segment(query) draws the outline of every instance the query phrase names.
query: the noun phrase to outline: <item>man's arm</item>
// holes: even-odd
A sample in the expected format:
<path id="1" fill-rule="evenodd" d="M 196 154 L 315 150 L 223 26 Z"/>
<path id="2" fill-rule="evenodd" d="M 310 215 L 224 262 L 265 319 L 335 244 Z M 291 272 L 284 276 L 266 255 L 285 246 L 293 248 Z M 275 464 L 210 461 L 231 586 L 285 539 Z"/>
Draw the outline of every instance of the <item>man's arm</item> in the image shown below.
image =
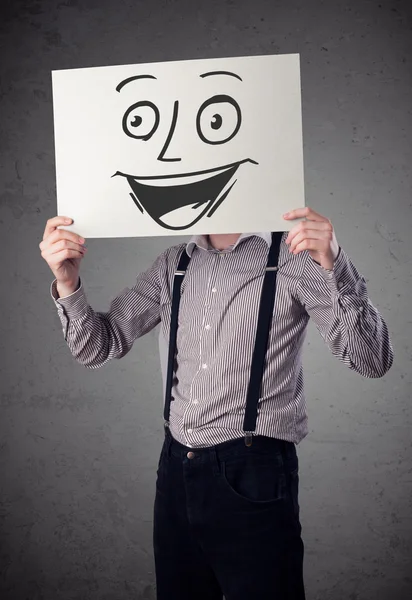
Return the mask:
<path id="1" fill-rule="evenodd" d="M 135 285 L 131 288 L 126 288 L 112 300 L 108 312 L 95 312 L 88 303 L 81 280 L 78 289 L 66 297 L 59 298 L 55 279 L 51 285 L 51 294 L 55 302 L 62 325 L 65 338 L 72 354 L 77 361 L 88 368 L 97 368 L 102 366 L 111 359 L 123 357 L 131 348 L 135 340 L 152 330 L 160 321 L 160 288 L 161 278 L 166 276 L 165 253 L 163 253 L 148 270 L 138 276 Z"/>
<path id="2" fill-rule="evenodd" d="M 365 279 L 359 273 L 341 247 L 332 270 L 324 269 L 307 252 L 303 273 L 298 285 L 298 294 L 309 315 L 314 321 L 320 334 L 334 355 L 351 369 L 368 378 L 382 377 L 392 366 L 394 354 L 386 323 L 369 299 Z"/>

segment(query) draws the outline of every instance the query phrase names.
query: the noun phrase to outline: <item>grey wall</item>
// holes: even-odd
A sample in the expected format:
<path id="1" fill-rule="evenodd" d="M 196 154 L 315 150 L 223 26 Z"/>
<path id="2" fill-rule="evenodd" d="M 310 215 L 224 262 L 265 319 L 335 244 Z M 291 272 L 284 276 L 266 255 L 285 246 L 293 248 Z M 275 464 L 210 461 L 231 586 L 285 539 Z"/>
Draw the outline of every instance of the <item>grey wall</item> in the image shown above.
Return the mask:
<path id="1" fill-rule="evenodd" d="M 301 52 L 307 203 L 333 220 L 339 241 L 367 281 L 370 297 L 388 323 L 395 350 L 395 363 L 384 379 L 363 380 L 332 357 L 311 323 L 306 344 L 305 364 L 310 433 L 298 447 L 301 476 L 301 515 L 306 552 L 305 571 L 308 599 L 405 600 L 412 597 L 412 413 L 410 397 L 412 346 L 410 302 L 411 288 L 411 103 L 411 10 L 406 1 L 228 1 L 208 0 L 144 1 L 74 0 L 58 1 L 3 0 L 1 7 L 0 219 L 1 231 L 1 482 L 0 593 L 3 600 L 114 600 L 155 598 L 151 537 L 155 471 L 162 437 L 161 394 L 156 331 L 139 342 L 128 356 L 97 371 L 85 370 L 70 357 L 49 292 L 52 277 L 38 250 L 46 219 L 56 214 L 50 70 L 64 68 L 236 55 Z M 106 310 L 110 300 L 175 239 L 90 240 L 82 272 L 89 301 L 96 310 Z"/>

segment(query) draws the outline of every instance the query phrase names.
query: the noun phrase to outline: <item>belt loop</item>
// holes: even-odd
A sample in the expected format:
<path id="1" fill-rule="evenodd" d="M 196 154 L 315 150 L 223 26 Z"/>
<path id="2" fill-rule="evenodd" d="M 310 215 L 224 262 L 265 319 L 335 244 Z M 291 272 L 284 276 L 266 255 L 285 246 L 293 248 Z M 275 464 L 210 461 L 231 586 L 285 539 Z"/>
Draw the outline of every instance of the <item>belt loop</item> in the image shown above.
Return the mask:
<path id="1" fill-rule="evenodd" d="M 288 457 L 288 443 L 286 440 L 282 440 L 281 452 L 282 452 L 283 457 L 284 461 L 287 461 Z"/>
<path id="2" fill-rule="evenodd" d="M 219 459 L 217 455 L 216 448 L 217 447 L 213 446 L 209 448 L 209 452 L 210 458 L 212 465 L 212 471 L 214 476 L 216 476 L 220 474 L 220 464 Z"/>

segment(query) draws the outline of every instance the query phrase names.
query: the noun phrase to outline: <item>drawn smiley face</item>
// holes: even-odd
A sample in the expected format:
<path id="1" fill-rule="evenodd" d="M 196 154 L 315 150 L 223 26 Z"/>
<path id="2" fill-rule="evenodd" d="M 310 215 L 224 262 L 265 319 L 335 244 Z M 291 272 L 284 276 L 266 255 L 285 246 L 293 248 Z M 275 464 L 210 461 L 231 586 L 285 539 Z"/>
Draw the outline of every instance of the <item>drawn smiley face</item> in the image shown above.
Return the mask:
<path id="1" fill-rule="evenodd" d="M 205 216 L 211 217 L 226 198 L 237 181 L 235 175 L 242 164 L 246 163 L 259 164 L 249 157 L 242 160 L 206 169 L 187 172 L 183 169 L 175 170 L 169 174 L 155 175 L 134 174 L 117 171 L 113 176 L 125 177 L 131 189 L 130 195 L 134 203 L 142 213 L 147 212 L 154 221 L 165 229 L 176 230 L 183 230 L 192 226 Z M 215 146 L 229 143 L 238 133 L 242 125 L 242 111 L 235 98 L 227 94 L 214 94 L 200 105 L 193 123 L 197 135 L 204 144 Z M 139 100 L 131 105 L 124 114 L 122 120 L 123 133 L 139 142 L 156 141 L 162 117 L 158 106 L 150 100 Z M 177 163 L 182 161 L 181 157 L 169 155 L 169 147 L 172 141 L 179 118 L 179 101 L 175 100 L 173 107 L 173 113 L 166 139 L 161 144 L 161 149 L 157 159 L 160 163 Z M 124 86 L 138 79 L 157 79 L 152 75 L 138 75 L 128 78 L 119 83 L 116 89 L 119 93 Z M 242 81 L 239 75 L 228 71 L 214 71 L 200 75 L 201 78 L 219 75 L 235 78 Z"/>

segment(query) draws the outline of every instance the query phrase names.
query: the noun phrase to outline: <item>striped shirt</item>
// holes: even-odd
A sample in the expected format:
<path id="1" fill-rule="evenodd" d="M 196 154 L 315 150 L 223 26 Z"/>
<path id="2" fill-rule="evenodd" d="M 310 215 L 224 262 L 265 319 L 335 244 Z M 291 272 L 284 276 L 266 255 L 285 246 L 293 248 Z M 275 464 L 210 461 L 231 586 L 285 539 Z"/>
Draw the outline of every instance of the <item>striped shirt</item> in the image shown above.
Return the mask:
<path id="1" fill-rule="evenodd" d="M 108 312 L 95 312 L 87 301 L 82 282 L 74 293 L 59 300 L 55 280 L 51 286 L 51 293 L 57 307 L 66 341 L 74 358 L 86 368 L 99 368 L 112 358 L 121 358 L 129 352 L 135 340 L 161 324 L 159 340 L 163 382 L 166 375 L 167 342 L 169 335 L 173 279 L 181 251 L 185 249 L 191 257 L 182 285 L 177 340 L 176 371 L 172 391 L 170 429 L 174 438 L 190 448 L 206 447 L 243 436 L 244 411 L 257 323 L 259 302 L 271 238 L 270 233 L 241 234 L 235 245 L 222 252 L 211 248 L 205 236 L 194 236 L 187 245 L 176 245 L 163 252 L 149 269 L 138 276 L 133 287 L 125 289 L 112 300 Z M 393 364 L 393 351 L 386 323 L 369 299 L 365 280 L 341 247 L 332 271 L 325 269 L 313 260 L 307 250 L 293 256 L 285 242 L 287 231 L 282 237 L 279 255 L 276 294 L 258 410 L 256 434 L 287 440 L 298 444 L 308 433 L 302 364 L 302 349 L 309 317 L 313 319 L 320 334 L 334 356 L 364 377 L 381 378 Z"/>

